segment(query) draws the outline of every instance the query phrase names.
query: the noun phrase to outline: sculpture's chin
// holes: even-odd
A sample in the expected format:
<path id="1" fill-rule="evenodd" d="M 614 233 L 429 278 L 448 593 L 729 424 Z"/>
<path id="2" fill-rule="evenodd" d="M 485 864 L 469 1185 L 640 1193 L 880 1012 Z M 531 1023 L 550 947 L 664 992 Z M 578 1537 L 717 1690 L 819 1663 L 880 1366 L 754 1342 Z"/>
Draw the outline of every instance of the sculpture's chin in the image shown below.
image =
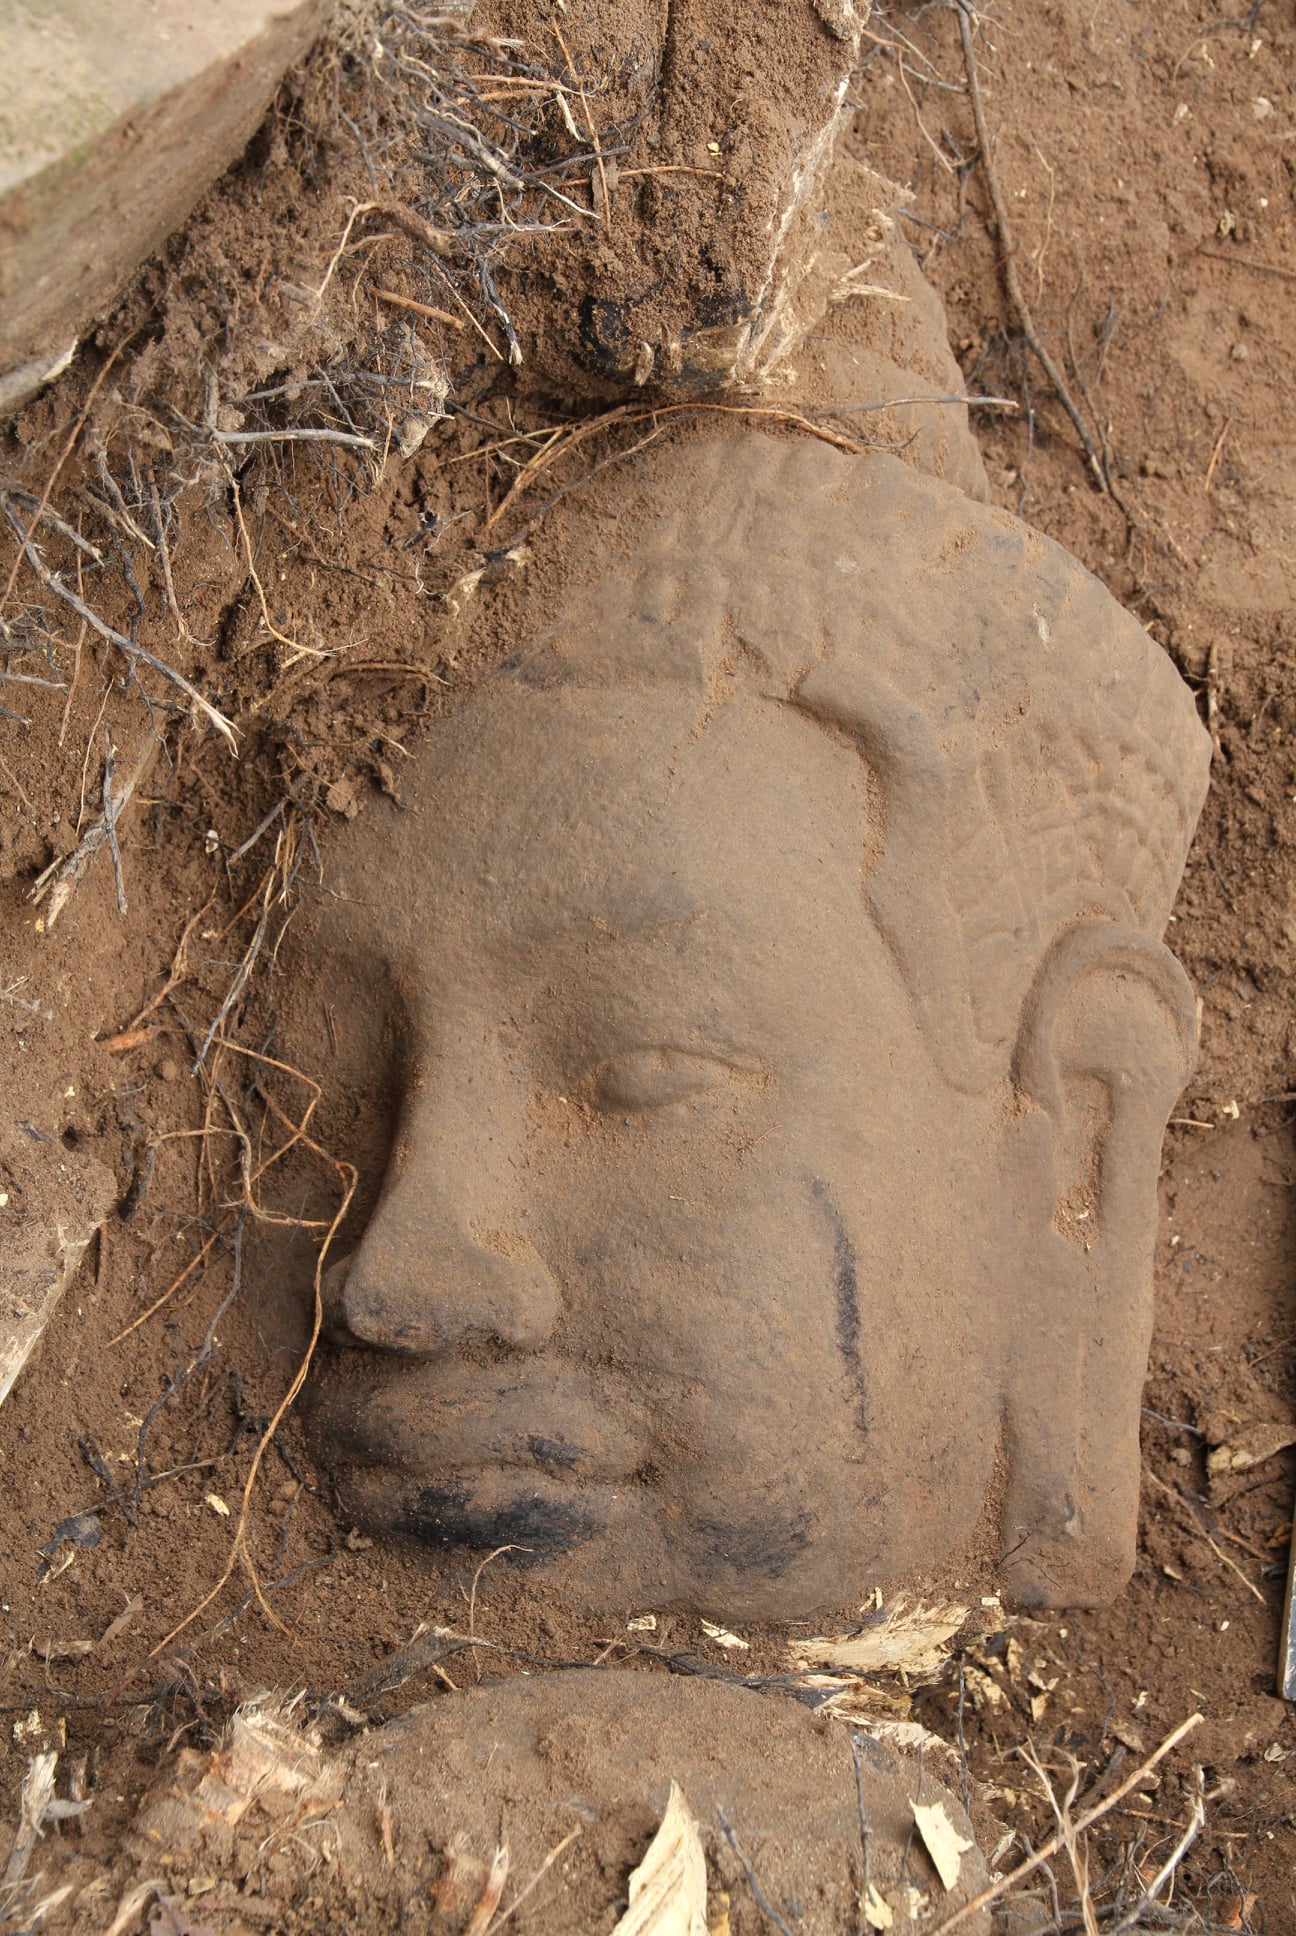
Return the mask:
<path id="1" fill-rule="evenodd" d="M 565 1602 L 596 1615 L 624 1618 L 638 1611 L 678 1609 L 717 1619 L 722 1623 L 799 1619 L 849 1598 L 849 1587 L 830 1546 L 800 1514 L 783 1519 L 772 1505 L 757 1523 L 733 1524 L 695 1515 L 637 1480 L 606 1483 L 520 1471 L 516 1466 L 486 1466 L 417 1473 L 385 1466 L 363 1466 L 337 1472 L 342 1504 L 361 1527 L 378 1537 L 405 1537 L 470 1567 L 488 1554 L 546 1581 Z"/>

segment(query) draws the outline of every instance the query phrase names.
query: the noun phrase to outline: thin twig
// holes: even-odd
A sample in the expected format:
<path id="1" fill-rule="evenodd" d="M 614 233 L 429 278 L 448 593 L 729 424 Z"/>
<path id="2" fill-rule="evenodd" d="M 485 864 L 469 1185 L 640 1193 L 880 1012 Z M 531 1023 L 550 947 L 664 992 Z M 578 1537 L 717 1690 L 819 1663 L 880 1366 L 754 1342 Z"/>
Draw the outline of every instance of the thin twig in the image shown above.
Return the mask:
<path id="1" fill-rule="evenodd" d="M 436 306 L 371 285 L 371 292 L 376 299 L 388 304 L 441 322 L 459 331 L 463 331 L 464 323 L 461 319 Z"/>
<path id="2" fill-rule="evenodd" d="M 566 61 L 580 101 L 593 150 L 601 189 L 604 221 L 609 222 L 611 213 L 609 189 L 598 135 L 593 120 L 584 86 L 577 76 L 565 41 L 555 19 L 551 21 L 551 28 Z"/>
<path id="3" fill-rule="evenodd" d="M 358 1172 L 349 1162 L 333 1158 L 307 1135 L 299 1139 L 335 1171 L 342 1185 L 342 1201 L 330 1222 L 316 1260 L 313 1284 L 314 1299 L 311 1331 L 306 1348 L 290 1384 L 258 1442 L 244 1487 L 239 1515 L 226 1568 L 207 1594 L 150 1652 L 150 1659 L 163 1651 L 217 1598 L 241 1562 L 263 1611 L 275 1626 L 286 1631 L 266 1600 L 247 1542 L 251 1499 L 265 1454 L 307 1378 L 323 1327 L 322 1279 L 326 1260 L 335 1237 L 349 1209 L 358 1181 Z M 231 1043 L 225 1045 L 256 1060 L 282 1069 L 287 1066 Z"/>
<path id="4" fill-rule="evenodd" d="M 107 843 L 112 858 L 120 912 L 124 914 L 126 910 L 116 826 L 121 814 L 150 765 L 155 752 L 156 742 L 150 737 L 144 743 L 130 773 L 114 792 L 115 757 L 111 746 L 105 758 L 102 813 L 90 824 L 74 852 L 39 875 L 31 893 L 31 900 L 38 905 L 48 893 L 49 905 L 44 918 L 46 931 L 51 930 L 81 881 L 99 849 Z"/>
<path id="5" fill-rule="evenodd" d="M 725 170 L 678 164 L 660 164 L 619 171 L 618 181 L 623 181 L 661 174 L 676 173 L 720 179 L 724 178 Z"/>
<path id="6" fill-rule="evenodd" d="M 1203 482 L 1203 493 L 1209 493 L 1217 465 L 1226 439 L 1232 424 L 1232 418 L 1227 418 L 1215 443 Z"/>
<path id="7" fill-rule="evenodd" d="M 103 566 L 105 562 L 103 553 L 88 540 L 31 493 L 11 486 L 3 495 L 8 499 L 14 499 L 26 508 L 32 508 L 36 520 L 42 518 L 55 529 L 72 545 L 99 566 Z"/>
<path id="8" fill-rule="evenodd" d="M 1263 1607 L 1266 1603 L 1264 1594 L 1218 1545 L 1198 1519 L 1190 1503 L 1178 1489 L 1166 1483 L 1150 1466 L 1146 1468 L 1148 1477 L 1157 1488 L 1179 1507 L 1191 1525 L 1194 1532 L 1206 1543 L 1221 1562 L 1242 1584 Z"/>
<path id="9" fill-rule="evenodd" d="M 164 586 L 169 608 L 176 624 L 179 638 L 183 641 L 192 641 L 192 635 L 181 613 L 176 595 L 165 526 L 165 520 L 158 490 L 156 476 L 152 475 L 149 480 L 149 500 L 152 513 L 157 547 L 157 553 L 162 569 Z"/>
<path id="10" fill-rule="evenodd" d="M 862 1898 L 867 1901 L 871 1886 L 871 1831 L 865 1804 L 863 1786 L 863 1775 L 858 1738 L 854 1730 L 848 1730 L 848 1738 L 853 1762 L 862 1853 Z"/>
<path id="11" fill-rule="evenodd" d="M 191 936 L 212 905 L 210 896 L 190 919 L 183 930 L 166 981 L 125 1028 L 104 1044 L 110 1053 L 114 1052 L 113 1043 L 121 1044 L 123 1040 L 136 1034 L 148 1018 L 189 975 L 187 949 Z"/>
<path id="12" fill-rule="evenodd" d="M 201 1069 L 213 1042 L 220 1033 L 225 1020 L 237 1002 L 247 983 L 260 952 L 267 930 L 278 870 L 271 869 L 267 876 L 261 914 L 256 928 L 228 990 L 209 1028 L 190 1071 L 191 1076 L 196 1076 Z"/>
<path id="13" fill-rule="evenodd" d="M 314 303 L 321 303 L 349 241 L 352 229 L 360 217 L 379 208 L 382 204 L 372 202 L 356 203 L 349 214 L 340 240 L 328 264 L 318 288 L 311 293 Z"/>
<path id="14" fill-rule="evenodd" d="M 1016 247 L 1009 217 L 993 162 L 979 82 L 968 0 L 954 0 L 963 51 L 982 168 L 988 188 L 1000 242 L 1001 266 L 1005 288 L 1028 344 L 1045 371 L 1082 442 L 1090 470 L 1099 491 L 1114 496 L 1102 457 L 1075 403 L 1061 371 L 1041 339 L 1022 290 L 1016 267 Z"/>
<path id="15" fill-rule="evenodd" d="M 1268 274 L 1287 281 L 1296 282 L 1296 271 L 1283 265 L 1272 263 L 1242 255 L 1223 251 L 1200 245 L 1196 253 L 1208 258 L 1241 267 L 1260 273 Z"/>
<path id="16" fill-rule="evenodd" d="M 788 1923 L 764 1894 L 752 1864 L 722 1809 L 718 1817 L 727 1840 L 741 1863 L 758 1906 L 767 1919 L 781 1932 L 781 1936 L 795 1936 Z"/>
<path id="17" fill-rule="evenodd" d="M 196 1255 L 160 1296 L 129 1324 L 109 1340 L 105 1349 L 113 1348 L 160 1310 L 182 1286 L 198 1265 L 202 1263 L 221 1233 L 213 1232 Z"/>
<path id="18" fill-rule="evenodd" d="M 465 316 L 495 358 L 502 363 L 506 360 L 504 355 L 494 343 L 480 321 L 474 314 L 460 293 L 451 277 L 441 262 L 435 262 L 433 266 L 438 270 L 453 298 L 463 310 Z"/>
<path id="19" fill-rule="evenodd" d="M 548 1854 L 534 1875 L 514 1899 L 507 1909 L 501 1911 L 487 1929 L 486 1936 L 491 1936 L 507 1922 L 538 1885 L 548 1871 L 569 1846 L 583 1834 L 583 1824 L 579 1824 L 562 1838 Z"/>
<path id="20" fill-rule="evenodd" d="M 934 156 L 939 166 L 952 176 L 957 172 L 956 167 L 942 151 L 938 143 L 930 133 L 924 122 L 916 100 L 906 78 L 905 64 L 900 56 L 896 53 L 895 58 L 900 85 L 908 100 L 919 130 Z"/>
<path id="21" fill-rule="evenodd" d="M 123 917 L 128 911 L 123 876 L 121 854 L 116 832 L 116 821 L 127 796 L 114 796 L 113 783 L 115 768 L 115 750 L 110 740 L 106 752 L 103 785 L 104 814 L 103 818 L 104 834 L 110 853 L 119 912 Z"/>
<path id="22" fill-rule="evenodd" d="M 0 771 L 5 774 L 15 789 L 23 804 L 32 815 L 36 817 L 37 810 L 23 788 L 17 777 L 7 763 L 0 757 Z"/>
<path id="23" fill-rule="evenodd" d="M 565 427 L 562 435 L 549 440 L 519 473 L 505 496 L 480 528 L 483 535 L 495 525 L 510 506 L 548 466 L 557 457 L 600 430 L 621 423 L 631 425 L 683 413 L 726 414 L 766 420 L 800 430 L 852 456 L 863 455 L 869 446 L 833 430 L 816 419 L 784 407 L 690 401 L 643 408 L 621 404 L 595 417 Z"/>
<path id="24" fill-rule="evenodd" d="M 214 429 L 210 434 L 216 442 L 224 446 L 247 446 L 283 443 L 318 442 L 371 451 L 377 448 L 375 440 L 365 435 L 315 427 L 278 430 L 228 432 Z"/>
<path id="25" fill-rule="evenodd" d="M 1030 1745 L 1018 1750 L 1038 1779 L 1044 1796 L 1054 1815 L 1076 1886 L 1078 1905 L 1086 1936 L 1098 1936 L 1097 1921 L 1089 1885 L 1087 1855 L 1081 1849 L 1077 1830 L 1070 1812 L 1077 1794 L 1081 1777 L 1079 1763 L 1071 1756 L 1071 1779 L 1064 1797 L 1060 1802 L 1052 1783 Z"/>
<path id="26" fill-rule="evenodd" d="M 827 416 L 841 416 L 884 411 L 894 408 L 921 405 L 957 405 L 1004 408 L 1015 412 L 1021 408 L 1018 400 L 1003 397 L 957 393 L 942 393 L 923 396 L 906 396 L 868 401 L 856 404 L 828 406 L 814 413 L 814 419 Z"/>
<path id="27" fill-rule="evenodd" d="M 434 1669 L 446 1659 L 474 1644 L 471 1639 L 445 1628 L 433 1627 L 430 1631 L 387 1656 L 349 1685 L 345 1690 L 344 1699 L 354 1709 L 368 1713 L 385 1697 L 398 1689 L 411 1679 Z"/>
<path id="28" fill-rule="evenodd" d="M 88 628 L 83 619 L 80 623 L 78 634 L 73 644 L 73 667 L 60 723 L 57 744 L 61 748 L 64 743 L 80 672 L 81 656 Z M 78 592 L 83 591 L 83 579 L 80 556 L 77 557 Z"/>
<path id="29" fill-rule="evenodd" d="M 323 659 L 331 655 L 319 648 L 305 645 L 281 632 L 271 620 L 265 590 L 256 568 L 254 549 L 244 516 L 238 479 L 227 464 L 225 468 L 230 487 L 236 522 L 243 548 L 248 572 L 258 597 L 264 626 L 270 638 L 287 648 L 292 656 L 285 662 L 284 671 L 301 658 Z"/>
<path id="30" fill-rule="evenodd" d="M 473 1576 L 469 1598 L 469 1639 L 475 1643 L 475 1622 L 477 1589 L 482 1574 L 487 1566 L 497 1558 L 510 1551 L 531 1552 L 531 1548 L 512 1543 L 508 1543 L 496 1548 L 479 1563 Z M 477 1666 L 477 1677 L 480 1681 L 480 1666 L 475 1655 L 474 1659 Z"/>
<path id="31" fill-rule="evenodd" d="M 646 434 L 624 450 L 617 450 L 592 466 L 579 477 L 562 486 L 538 508 L 526 525 L 511 536 L 505 557 L 513 556 L 518 545 L 526 541 L 546 514 L 570 492 L 583 488 L 596 476 L 613 465 L 628 461 L 654 442 L 664 433 L 666 426 L 657 423 Z"/>
<path id="32" fill-rule="evenodd" d="M 232 722 L 204 697 L 192 683 L 164 661 L 106 623 L 54 573 L 49 570 L 30 541 L 23 539 L 23 551 L 41 583 L 64 602 L 101 637 L 118 648 L 133 666 L 138 662 L 144 664 L 178 688 L 223 736 L 233 751 L 237 752 L 237 734 Z M 17 531 L 21 529 L 6 505 L 6 515 Z"/>
<path id="33" fill-rule="evenodd" d="M 20 547 L 0 596 L 0 612 L 5 607 L 15 584 L 23 555 L 27 551 L 35 528 L 51 497 L 55 484 L 87 421 L 100 389 L 121 353 L 133 338 L 133 331 L 115 346 L 95 378 L 83 407 L 45 485 L 37 508 L 25 533 L 21 535 Z"/>
<path id="34" fill-rule="evenodd" d="M 1161 1890 L 1174 1873 L 1205 1823 L 1205 1814 L 1203 1790 L 1203 1770 L 1198 1767 L 1196 1789 L 1188 1823 L 1180 1839 L 1153 1881 L 1147 1886 L 1144 1900 L 1136 1905 L 1116 1923 L 1111 1926 L 1107 1936 L 1121 1936 L 1137 1927 L 1146 1907 L 1155 1901 Z"/>

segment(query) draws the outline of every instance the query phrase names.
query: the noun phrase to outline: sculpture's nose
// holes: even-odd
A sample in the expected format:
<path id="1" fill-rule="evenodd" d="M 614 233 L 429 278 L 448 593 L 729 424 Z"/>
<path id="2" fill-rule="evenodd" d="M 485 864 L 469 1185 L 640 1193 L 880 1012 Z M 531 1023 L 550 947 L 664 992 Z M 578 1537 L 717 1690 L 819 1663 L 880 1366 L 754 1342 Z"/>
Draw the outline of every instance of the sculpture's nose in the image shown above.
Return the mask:
<path id="1" fill-rule="evenodd" d="M 401 1126 L 377 1208 L 357 1249 L 324 1276 L 325 1325 L 333 1337 L 416 1356 L 439 1356 L 469 1334 L 492 1336 L 518 1349 L 536 1350 L 550 1334 L 558 1309 L 557 1288 L 520 1226 L 517 1184 L 525 1134 L 525 1084 L 502 1052 L 475 1042 L 455 1054 L 443 1053 L 416 1074 L 407 1093 Z"/>

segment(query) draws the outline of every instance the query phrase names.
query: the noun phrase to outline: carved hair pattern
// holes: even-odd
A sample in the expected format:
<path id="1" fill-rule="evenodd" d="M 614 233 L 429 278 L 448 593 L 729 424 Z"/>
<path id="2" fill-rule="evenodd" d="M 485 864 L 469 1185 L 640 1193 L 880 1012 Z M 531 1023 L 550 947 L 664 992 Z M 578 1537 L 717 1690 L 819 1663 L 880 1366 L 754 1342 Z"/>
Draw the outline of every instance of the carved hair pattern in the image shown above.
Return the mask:
<path id="1" fill-rule="evenodd" d="M 747 437 L 666 452 L 635 476 L 632 523 L 651 528 L 627 564 L 576 590 L 519 675 L 541 685 L 684 682 L 698 688 L 700 722 L 732 691 L 788 702 L 853 740 L 880 782 L 886 817 L 881 855 L 867 884 L 874 915 L 918 1007 L 947 1080 L 975 1092 L 1005 1073 L 1026 989 L 1046 949 L 1075 920 L 1099 915 L 1161 937 L 1205 789 L 1210 742 L 1173 667 L 1134 619 L 1064 551 L 1027 527 L 887 458 L 849 459 L 815 443 Z M 670 470 L 683 458 L 684 488 L 670 489 Z M 957 977 L 935 965 L 959 961 Z"/>

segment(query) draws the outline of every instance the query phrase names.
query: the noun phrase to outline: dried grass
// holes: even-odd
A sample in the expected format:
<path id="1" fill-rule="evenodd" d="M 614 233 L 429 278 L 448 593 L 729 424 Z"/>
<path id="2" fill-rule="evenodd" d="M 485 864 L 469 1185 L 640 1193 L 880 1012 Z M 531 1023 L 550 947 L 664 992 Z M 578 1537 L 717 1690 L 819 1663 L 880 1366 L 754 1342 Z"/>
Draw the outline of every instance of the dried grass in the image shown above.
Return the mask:
<path id="1" fill-rule="evenodd" d="M 426 6 L 360 8 L 344 37 L 323 49 L 296 86 L 308 107 L 297 136 L 355 144 L 374 191 L 352 205 L 318 279 L 307 289 L 281 284 L 299 311 L 282 347 L 283 361 L 248 386 L 249 348 L 236 337 L 208 345 L 198 366 L 153 377 L 152 347 L 129 330 L 103 358 L 37 489 L 0 475 L 0 528 L 9 527 L 17 547 L 0 565 L 0 683 L 16 695 L 0 715 L 29 731 L 34 720 L 18 707 L 25 689 L 64 694 L 63 741 L 86 636 L 99 640 L 104 697 L 115 681 L 141 701 L 159 738 L 167 715 L 186 715 L 239 750 L 235 724 L 187 671 L 203 644 L 192 637 L 177 595 L 175 549 L 189 524 L 204 513 L 224 534 L 254 593 L 273 678 L 255 710 L 266 711 L 301 683 L 282 681 L 302 661 L 323 662 L 344 648 L 284 629 L 268 596 L 246 507 L 251 494 L 296 513 L 302 489 L 331 503 L 336 518 L 380 477 L 392 451 L 409 457 L 451 407 L 441 331 L 473 328 L 499 360 L 518 362 L 522 351 L 497 286 L 499 260 L 525 238 L 597 216 L 592 186 L 607 154 L 625 151 L 619 131 L 595 125 L 597 83 L 576 77 L 562 42 L 530 53 L 472 30 Z M 169 654 L 160 643 L 154 581 L 177 644 Z M 567 97 L 577 102 L 587 130 L 577 135 Z M 98 842 L 113 830 L 110 796 Z M 277 112 L 291 120 L 291 89 Z M 389 286 L 402 277 L 413 293 Z"/>
<path id="2" fill-rule="evenodd" d="M 1000 1901 L 1017 1902 L 1033 1936 L 1126 1936 L 1135 1931 L 1175 1932 L 1175 1936 L 1209 1936 L 1219 1927 L 1190 1902 L 1173 1903 L 1176 1879 L 1186 1856 L 1206 1822 L 1203 1769 L 1194 1768 L 1187 1818 L 1166 1857 L 1150 1865 L 1140 1842 L 1126 1842 L 1117 1861 L 1094 1879 L 1095 1831 L 1204 1720 L 1195 1712 L 1177 1727 L 1118 1784 L 1101 1793 L 1105 1781 L 1100 1774 L 1085 1793 L 1087 1770 L 1074 1754 L 1059 1749 L 1046 1758 L 1029 1740 L 1009 1752 L 1026 1763 L 1057 1827 L 1036 1850 L 1017 1835 L 998 1854 L 1004 1854 L 1018 1838 L 1027 1849 L 1026 1859 L 934 1926 L 930 1936 L 953 1936 L 983 1910 Z M 1057 1856 L 1064 1856 L 1071 1880 L 1071 1893 L 1064 1892 L 1052 1865 Z M 1040 1911 L 1037 1892 L 1041 1878 L 1046 1885 L 1050 1908 Z M 1033 1901 L 1022 1889 L 1029 1883 L 1035 1893 Z"/>

